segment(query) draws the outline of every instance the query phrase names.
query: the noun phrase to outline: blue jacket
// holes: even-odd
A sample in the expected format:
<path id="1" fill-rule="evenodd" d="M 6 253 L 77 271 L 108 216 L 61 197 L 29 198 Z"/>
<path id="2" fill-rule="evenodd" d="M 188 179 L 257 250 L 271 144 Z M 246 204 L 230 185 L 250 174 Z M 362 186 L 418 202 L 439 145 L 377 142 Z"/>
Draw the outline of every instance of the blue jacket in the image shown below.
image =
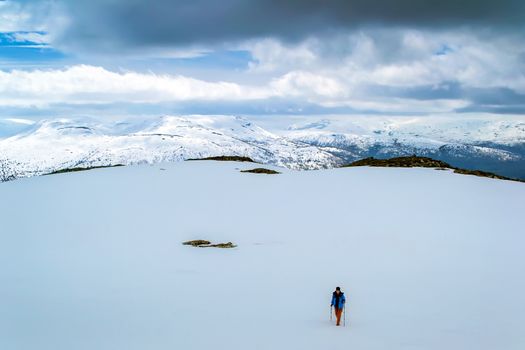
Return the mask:
<path id="1" fill-rule="evenodd" d="M 342 291 L 340 294 L 338 299 L 335 292 L 334 291 L 332 298 L 331 306 L 333 306 L 337 309 L 343 309 L 346 301 L 345 295 Z"/>

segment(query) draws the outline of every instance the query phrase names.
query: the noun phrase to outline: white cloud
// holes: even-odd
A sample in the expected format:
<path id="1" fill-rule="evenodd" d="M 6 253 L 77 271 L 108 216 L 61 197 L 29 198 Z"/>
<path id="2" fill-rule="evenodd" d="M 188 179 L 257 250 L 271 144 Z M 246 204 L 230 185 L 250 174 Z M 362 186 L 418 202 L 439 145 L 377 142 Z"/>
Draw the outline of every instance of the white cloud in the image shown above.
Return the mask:
<path id="1" fill-rule="evenodd" d="M 60 70 L 0 71 L 0 105 L 47 105 L 55 103 L 109 103 L 114 102 L 147 103 L 196 100 L 209 101 L 241 101 L 266 99 L 274 97 L 297 97 L 309 100 L 321 101 L 325 99 L 335 99 L 343 97 L 342 92 L 344 88 L 336 80 L 307 72 L 291 72 L 260 86 L 244 85 L 233 82 L 210 82 L 179 75 L 159 75 L 151 73 L 123 72 L 112 72 L 101 67 L 79 65 Z"/>
<path id="2" fill-rule="evenodd" d="M 154 103 L 183 101 L 230 102 L 261 100 L 270 100 L 274 98 L 312 103 L 326 107 L 348 107 L 368 110 L 405 112 L 415 111 L 442 112 L 465 106 L 467 102 L 460 100 L 435 100 L 431 102 L 394 98 L 386 98 L 354 94 L 352 89 L 340 80 L 320 74 L 302 71 L 292 71 L 258 86 L 246 85 L 233 82 L 211 82 L 178 75 L 158 75 L 150 73 L 124 72 L 112 72 L 101 67 L 78 65 L 63 70 L 0 71 L 0 106 L 23 107 L 35 106 L 40 107 L 61 104 L 73 105 L 78 104 L 107 104 L 122 102 L 131 104 L 140 103 Z"/>
<path id="3" fill-rule="evenodd" d="M 308 72 L 300 71 L 292 71 L 274 80 L 270 84 L 270 86 L 277 96 L 309 96 L 313 98 L 330 99 L 335 99 L 344 97 L 345 88 L 340 82 L 333 78 Z"/>
<path id="4" fill-rule="evenodd" d="M 55 103 L 70 103 L 74 104 L 87 103 L 110 103 L 115 102 L 144 103 L 151 103 L 167 101 L 202 100 L 242 100 L 263 98 L 268 95 L 259 89 L 228 82 L 209 82 L 182 76 L 161 75 L 126 72 L 121 73 L 109 71 L 101 67 L 79 65 L 61 70 L 41 70 L 25 71 L 15 70 L 8 72 L 0 72 L 0 104 L 6 106 L 49 105 Z"/>
<path id="5" fill-rule="evenodd" d="M 2 1 L 0 4 L 0 32 L 9 32 L 13 31 L 20 30 L 20 24 L 29 20 L 31 16 L 29 13 L 23 13 L 20 9 L 20 5 L 13 3 L 9 1 Z"/>
<path id="6" fill-rule="evenodd" d="M 286 46 L 274 39 L 261 39 L 243 44 L 240 48 L 250 51 L 255 60 L 249 63 L 249 70 L 256 72 L 270 72 L 292 66 L 303 66 L 311 64 L 317 60 L 316 53 L 311 50 L 309 46 L 311 45 L 310 40 L 290 46 Z M 286 65 L 282 64 L 286 61 Z"/>
<path id="7" fill-rule="evenodd" d="M 0 32 L 36 31 L 42 31 L 46 29 L 46 17 L 52 3 L 49 1 L 40 1 L 34 4 L 29 3 L 25 4 L 10 0 L 5 1 L 0 1 Z"/>
<path id="8" fill-rule="evenodd" d="M 9 39 L 15 42 L 19 42 L 40 44 L 48 44 L 50 41 L 50 35 L 48 34 L 36 32 L 15 32 L 13 33 L 8 35 Z"/>
<path id="9" fill-rule="evenodd" d="M 467 87 L 485 88 L 490 87 L 502 87 L 525 93 L 525 43 L 522 38 L 499 37 L 495 36 L 483 37 L 466 30 L 439 32 L 390 28 L 352 32 L 328 38 L 310 38 L 301 43 L 288 45 L 268 39 L 246 45 L 251 51 L 254 59 L 250 66 L 251 71 L 280 72 L 301 70 L 333 77 L 343 82 L 350 87 L 365 84 L 377 84 L 398 87 L 412 87 L 420 85 L 434 85 L 449 81 L 455 81 Z"/>

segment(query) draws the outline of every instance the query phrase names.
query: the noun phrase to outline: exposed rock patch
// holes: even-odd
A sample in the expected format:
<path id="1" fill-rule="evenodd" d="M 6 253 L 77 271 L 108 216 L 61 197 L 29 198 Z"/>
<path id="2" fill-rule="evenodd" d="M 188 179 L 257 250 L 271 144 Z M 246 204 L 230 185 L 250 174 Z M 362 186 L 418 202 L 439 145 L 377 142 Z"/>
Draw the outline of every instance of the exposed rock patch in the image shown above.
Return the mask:
<path id="1" fill-rule="evenodd" d="M 263 168 L 255 168 L 253 169 L 245 170 L 241 170 L 240 172 L 244 173 L 248 173 L 265 174 L 280 174 L 280 172 L 269 169 Z"/>
<path id="2" fill-rule="evenodd" d="M 231 242 L 226 242 L 228 243 L 222 243 L 208 245 L 211 247 L 222 248 L 233 248 L 237 247 L 236 245 Z"/>
<path id="3" fill-rule="evenodd" d="M 205 247 L 226 248 L 234 248 L 238 246 L 230 242 L 213 244 L 209 241 L 205 240 L 190 240 L 192 241 L 188 241 L 181 243 L 184 245 L 190 245 L 194 247 L 201 247 L 199 248 Z"/>
<path id="4" fill-rule="evenodd" d="M 210 245 L 211 243 L 210 241 L 204 240 L 193 240 L 189 241 L 183 242 L 183 245 L 190 245 L 196 247 Z"/>

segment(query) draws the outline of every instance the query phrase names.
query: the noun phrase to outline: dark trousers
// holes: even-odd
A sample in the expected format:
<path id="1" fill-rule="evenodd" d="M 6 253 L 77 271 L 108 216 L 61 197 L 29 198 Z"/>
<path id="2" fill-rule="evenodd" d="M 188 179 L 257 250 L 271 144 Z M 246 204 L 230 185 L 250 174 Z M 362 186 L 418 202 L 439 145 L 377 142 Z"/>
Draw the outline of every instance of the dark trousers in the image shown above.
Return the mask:
<path id="1" fill-rule="evenodd" d="M 341 309 L 337 308 L 333 308 L 335 309 L 336 321 L 336 325 L 339 326 L 340 324 L 340 322 L 343 310 L 341 307 Z"/>

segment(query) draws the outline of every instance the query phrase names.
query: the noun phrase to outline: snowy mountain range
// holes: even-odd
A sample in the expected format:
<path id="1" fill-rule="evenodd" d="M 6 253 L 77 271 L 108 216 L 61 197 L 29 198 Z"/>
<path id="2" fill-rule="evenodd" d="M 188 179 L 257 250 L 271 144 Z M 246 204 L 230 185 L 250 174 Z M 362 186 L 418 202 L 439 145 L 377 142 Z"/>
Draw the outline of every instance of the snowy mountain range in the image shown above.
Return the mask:
<path id="1" fill-rule="evenodd" d="M 10 123 L 0 124 L 0 130 L 4 126 L 4 133 L 0 133 L 0 159 L 20 176 L 38 175 L 66 168 L 179 161 L 186 159 L 222 155 L 247 156 L 259 162 L 295 169 L 316 169 L 333 167 L 371 156 L 382 158 L 415 154 L 443 160 L 455 166 L 490 171 L 512 177 L 525 178 L 525 119 L 513 118 L 460 118 L 433 117 L 415 118 L 337 117 L 303 121 L 291 125 L 260 127 L 268 123 L 263 120 L 257 124 L 243 117 L 225 116 L 166 116 L 156 118 L 106 121 L 90 118 L 50 119 L 29 124 L 24 122 L 22 127 L 14 131 Z"/>
<path id="2" fill-rule="evenodd" d="M 525 178 L 525 118 L 469 118 L 425 117 L 421 118 L 354 118 L 350 120 L 338 119 L 327 119 L 307 124 L 291 125 L 286 131 L 286 135 L 289 139 L 316 146 L 337 156 L 347 163 L 367 157 L 386 158 L 416 154 L 441 160 L 462 168 L 483 170 L 502 174 L 510 177 Z"/>
<path id="3" fill-rule="evenodd" d="M 21 176 L 36 175 L 67 168 L 101 166 L 115 164 L 132 164 L 166 162 L 220 155 L 240 155 L 247 156 L 259 162 L 273 164 L 294 169 L 313 169 L 335 166 L 340 159 L 320 148 L 273 134 L 255 125 L 244 118 L 221 116 L 205 117 L 201 115 L 191 117 L 166 117 L 137 121 L 115 122 L 105 123 L 91 119 L 68 119 L 46 120 L 38 122 L 28 129 L 16 135 L 0 140 L 0 154 L 15 164 Z"/>

